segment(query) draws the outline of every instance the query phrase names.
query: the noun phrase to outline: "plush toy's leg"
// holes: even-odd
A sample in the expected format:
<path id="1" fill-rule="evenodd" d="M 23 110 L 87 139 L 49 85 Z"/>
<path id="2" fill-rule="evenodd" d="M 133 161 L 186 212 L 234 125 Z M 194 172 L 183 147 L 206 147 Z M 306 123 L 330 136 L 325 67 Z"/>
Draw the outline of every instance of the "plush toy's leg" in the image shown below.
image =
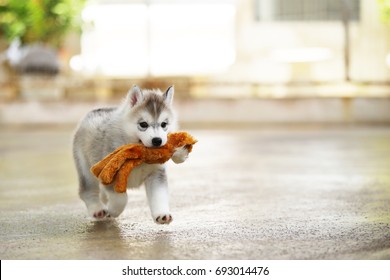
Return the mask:
<path id="1" fill-rule="evenodd" d="M 112 186 L 104 186 L 104 185 L 101 187 L 105 194 L 107 198 L 107 201 L 108 215 L 112 217 L 118 217 L 124 210 L 126 206 L 128 199 L 127 194 L 126 192 L 120 193 L 116 192 Z"/>
<path id="2" fill-rule="evenodd" d="M 123 152 L 115 154 L 112 158 L 103 169 L 99 175 L 99 179 L 100 179 L 102 183 L 107 185 L 112 183 L 114 179 L 114 178 L 118 171 L 125 162 L 128 159 L 132 158 L 133 154 L 133 152 L 128 150 L 124 150 Z"/>
<path id="3" fill-rule="evenodd" d="M 129 177 L 133 168 L 141 164 L 143 160 L 127 160 L 122 166 L 120 170 L 118 172 L 116 178 L 115 191 L 120 193 L 125 192 L 126 192 L 127 188 L 128 177 Z"/>
<path id="4" fill-rule="evenodd" d="M 161 168 L 156 169 L 145 181 L 146 192 L 152 216 L 154 221 L 159 224 L 168 224 L 172 221 L 172 217 L 169 210 L 169 198 L 168 189 L 167 178 L 164 166 L 161 166 Z"/>
<path id="5" fill-rule="evenodd" d="M 90 171 L 97 177 L 98 177 L 101 172 L 108 162 L 117 154 L 121 151 L 121 148 L 119 148 L 117 149 L 108 155 L 102 160 L 97 163 L 91 167 Z"/>

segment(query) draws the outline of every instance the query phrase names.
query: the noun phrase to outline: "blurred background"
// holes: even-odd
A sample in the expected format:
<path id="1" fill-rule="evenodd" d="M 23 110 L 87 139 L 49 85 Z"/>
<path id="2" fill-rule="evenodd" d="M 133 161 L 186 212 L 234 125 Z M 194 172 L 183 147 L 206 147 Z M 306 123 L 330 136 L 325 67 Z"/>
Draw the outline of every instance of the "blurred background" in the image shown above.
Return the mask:
<path id="1" fill-rule="evenodd" d="M 390 0 L 24 0 L 0 0 L 0 213 L 0 259 L 11 259 L 260 259 L 390 259 Z M 135 83 L 143 88 L 166 88 L 172 84 L 176 87 L 174 104 L 183 130 L 189 131 L 199 140 L 187 163 L 169 168 L 171 207 L 175 222 L 163 230 L 153 225 L 143 191 L 132 191 L 129 200 L 131 205 L 119 219 L 105 223 L 87 222 L 85 207 L 78 197 L 76 172 L 71 154 L 71 138 L 77 122 L 92 108 L 117 105 Z"/>
<path id="2" fill-rule="evenodd" d="M 197 0 L 25 0 L 0 0 L 0 124 L 27 123 L 75 123 L 92 106 L 117 102 L 133 84 L 148 88 L 167 88 L 171 83 L 175 85 L 177 106 L 182 123 L 228 125 L 247 123 L 390 123 L 390 0 Z"/>

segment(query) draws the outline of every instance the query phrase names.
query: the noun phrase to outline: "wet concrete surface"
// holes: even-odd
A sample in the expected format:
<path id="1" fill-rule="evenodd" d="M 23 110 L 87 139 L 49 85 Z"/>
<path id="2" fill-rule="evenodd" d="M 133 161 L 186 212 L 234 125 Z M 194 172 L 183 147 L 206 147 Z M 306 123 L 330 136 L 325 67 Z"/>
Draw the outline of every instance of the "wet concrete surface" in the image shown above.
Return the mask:
<path id="1" fill-rule="evenodd" d="M 276 128 L 262 128 L 255 130 L 189 130 L 199 141 L 186 163 L 179 165 L 169 164 L 169 177 L 173 223 L 167 226 L 154 224 L 150 216 L 144 188 L 129 191 L 129 202 L 125 212 L 116 220 L 94 221 L 87 217 L 85 207 L 77 195 L 77 181 L 70 150 L 71 128 L 22 128 L 0 127 L 0 259 L 390 259 L 390 128 Z"/>

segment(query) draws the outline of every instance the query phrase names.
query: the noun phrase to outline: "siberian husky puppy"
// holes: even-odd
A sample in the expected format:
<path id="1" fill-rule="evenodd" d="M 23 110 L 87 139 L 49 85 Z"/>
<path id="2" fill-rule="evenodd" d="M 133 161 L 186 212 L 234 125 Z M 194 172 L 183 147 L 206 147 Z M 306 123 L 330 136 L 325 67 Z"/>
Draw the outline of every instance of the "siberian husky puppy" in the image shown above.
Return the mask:
<path id="1" fill-rule="evenodd" d="M 75 133 L 73 141 L 73 154 L 79 178 L 79 196 L 85 203 L 89 214 L 96 219 L 119 216 L 124 210 L 128 200 L 127 193 L 115 193 L 113 186 L 104 186 L 96 179 L 90 171 L 91 166 L 122 145 L 132 143 L 141 143 L 148 147 L 159 147 L 167 143 L 167 134 L 176 130 L 176 119 L 172 107 L 174 88 L 170 86 L 164 94 L 159 90 L 141 90 L 138 86 L 134 86 L 128 93 L 122 104 L 117 107 L 96 109 L 88 113 L 80 123 Z M 168 224 L 173 220 L 169 210 L 168 186 L 165 166 L 161 164 L 142 164 L 134 169 L 128 179 L 127 188 L 135 188 L 144 184 L 152 217 L 155 222 L 161 224 Z M 176 150 L 172 158 L 175 163 L 184 162 L 188 156 L 188 151 L 182 146 Z"/>

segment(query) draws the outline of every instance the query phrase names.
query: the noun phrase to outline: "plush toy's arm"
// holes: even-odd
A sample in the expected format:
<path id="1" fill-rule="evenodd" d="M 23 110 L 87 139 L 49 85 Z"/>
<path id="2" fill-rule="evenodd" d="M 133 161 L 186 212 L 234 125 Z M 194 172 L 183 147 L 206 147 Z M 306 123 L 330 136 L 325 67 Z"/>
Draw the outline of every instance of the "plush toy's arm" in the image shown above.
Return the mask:
<path id="1" fill-rule="evenodd" d="M 192 151 L 192 147 L 197 141 L 196 139 L 192 137 L 189 133 L 185 132 L 176 132 L 168 135 L 168 143 L 174 148 L 178 148 L 183 146 L 187 146 L 186 147 L 190 153 Z"/>

